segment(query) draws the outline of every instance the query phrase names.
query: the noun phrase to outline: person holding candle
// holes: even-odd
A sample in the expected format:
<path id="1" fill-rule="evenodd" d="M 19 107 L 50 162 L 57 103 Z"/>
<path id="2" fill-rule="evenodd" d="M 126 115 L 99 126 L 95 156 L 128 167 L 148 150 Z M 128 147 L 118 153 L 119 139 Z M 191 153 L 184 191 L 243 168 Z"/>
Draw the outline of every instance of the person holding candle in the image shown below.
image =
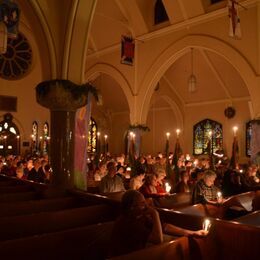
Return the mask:
<path id="1" fill-rule="evenodd" d="M 202 229 L 195 231 L 181 228 L 168 223 L 161 223 L 157 210 L 149 206 L 148 205 L 143 195 L 136 190 L 129 190 L 124 193 L 121 202 L 121 213 L 118 219 L 115 221 L 111 237 L 111 256 L 121 255 L 145 248 L 147 244 L 161 244 L 164 240 L 163 232 L 164 234 L 176 236 L 197 236 L 202 237 L 207 235 L 208 231 Z"/>
<path id="2" fill-rule="evenodd" d="M 223 197 L 218 196 L 218 192 L 220 192 L 220 191 L 214 184 L 216 178 L 216 174 L 215 172 L 210 170 L 206 170 L 204 173 L 204 177 L 196 183 L 196 184 L 193 191 L 192 198 L 192 204 L 202 203 L 203 204 L 222 204 L 224 201 Z"/>

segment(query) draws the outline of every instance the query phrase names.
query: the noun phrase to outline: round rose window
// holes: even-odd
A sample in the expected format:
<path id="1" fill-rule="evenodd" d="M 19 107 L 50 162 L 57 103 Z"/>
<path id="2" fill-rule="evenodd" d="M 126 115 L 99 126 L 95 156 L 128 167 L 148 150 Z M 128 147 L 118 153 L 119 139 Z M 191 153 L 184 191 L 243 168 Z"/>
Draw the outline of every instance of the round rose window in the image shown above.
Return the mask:
<path id="1" fill-rule="evenodd" d="M 16 39 L 8 38 L 7 49 L 7 50 L 5 54 L 0 54 L 0 77 L 10 80 L 14 80 L 22 78 L 28 71 L 32 62 L 32 50 L 29 44 L 27 39 L 23 35 L 19 33 Z"/>

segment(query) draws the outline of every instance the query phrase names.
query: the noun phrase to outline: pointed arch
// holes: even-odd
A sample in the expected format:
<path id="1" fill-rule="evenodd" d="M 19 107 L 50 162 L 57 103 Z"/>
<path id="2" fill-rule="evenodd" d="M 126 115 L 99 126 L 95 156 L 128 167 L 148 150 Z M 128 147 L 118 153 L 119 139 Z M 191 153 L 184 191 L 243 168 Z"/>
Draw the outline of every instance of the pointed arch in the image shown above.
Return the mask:
<path id="1" fill-rule="evenodd" d="M 130 113 L 130 115 L 134 113 L 131 112 L 135 110 L 133 110 L 134 98 L 131 89 L 131 87 L 129 83 L 122 73 L 114 67 L 110 65 L 102 63 L 97 63 L 99 64 L 96 64 L 87 71 L 85 75 L 85 81 L 87 81 L 97 77 L 101 72 L 110 76 L 118 83 L 122 90 L 126 98 L 128 105 Z"/>
<path id="2" fill-rule="evenodd" d="M 147 73 L 141 85 L 140 92 L 138 96 L 138 100 L 139 108 L 140 122 L 145 122 L 147 117 L 150 101 L 155 87 L 157 83 L 167 70 L 175 61 L 188 52 L 190 47 L 195 47 L 204 49 L 212 51 L 219 55 L 233 65 L 236 70 L 237 70 L 244 81 L 247 87 L 250 94 L 255 111 L 255 114 L 260 112 L 260 104 L 257 105 L 258 88 L 257 90 L 257 79 L 255 71 L 250 63 L 243 55 L 243 54 L 227 43 L 219 39 L 210 36 L 200 35 L 189 35 L 177 41 L 164 51 L 160 55 L 157 59 L 153 64 L 150 69 Z"/>

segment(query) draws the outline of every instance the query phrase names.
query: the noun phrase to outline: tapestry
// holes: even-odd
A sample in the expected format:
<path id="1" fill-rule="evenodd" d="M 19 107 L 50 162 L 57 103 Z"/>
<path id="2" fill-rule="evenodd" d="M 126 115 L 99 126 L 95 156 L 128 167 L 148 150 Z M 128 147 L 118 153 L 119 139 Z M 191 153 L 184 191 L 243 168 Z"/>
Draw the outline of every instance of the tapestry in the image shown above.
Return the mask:
<path id="1" fill-rule="evenodd" d="M 91 94 L 89 94 L 88 97 L 88 102 L 86 106 L 81 108 L 77 110 L 75 120 L 75 151 L 74 156 L 75 160 L 74 165 L 74 183 L 77 189 L 87 190 L 87 173 L 88 169 L 87 164 L 88 160 L 87 156 L 88 136 L 89 123 L 91 112 Z"/>
<path id="2" fill-rule="evenodd" d="M 122 64 L 133 65 L 134 61 L 134 54 L 135 46 L 134 39 L 132 37 L 126 36 L 122 36 L 121 41 L 121 62 Z"/>
<path id="3" fill-rule="evenodd" d="M 251 146 L 251 161 L 255 163 L 260 165 L 260 123 L 258 122 L 252 122 L 252 136 L 250 144 Z"/>

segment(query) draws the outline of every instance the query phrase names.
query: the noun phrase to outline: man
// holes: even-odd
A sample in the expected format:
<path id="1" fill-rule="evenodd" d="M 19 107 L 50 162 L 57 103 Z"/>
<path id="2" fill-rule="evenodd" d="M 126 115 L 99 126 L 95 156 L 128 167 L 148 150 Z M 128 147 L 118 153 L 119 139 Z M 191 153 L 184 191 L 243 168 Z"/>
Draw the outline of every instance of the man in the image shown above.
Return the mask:
<path id="1" fill-rule="evenodd" d="M 121 177 L 117 176 L 116 173 L 117 173 L 115 164 L 114 162 L 110 162 L 107 165 L 108 174 L 102 178 L 101 181 L 99 188 L 100 192 L 103 193 L 107 193 L 120 192 L 125 191 L 125 188 Z"/>

